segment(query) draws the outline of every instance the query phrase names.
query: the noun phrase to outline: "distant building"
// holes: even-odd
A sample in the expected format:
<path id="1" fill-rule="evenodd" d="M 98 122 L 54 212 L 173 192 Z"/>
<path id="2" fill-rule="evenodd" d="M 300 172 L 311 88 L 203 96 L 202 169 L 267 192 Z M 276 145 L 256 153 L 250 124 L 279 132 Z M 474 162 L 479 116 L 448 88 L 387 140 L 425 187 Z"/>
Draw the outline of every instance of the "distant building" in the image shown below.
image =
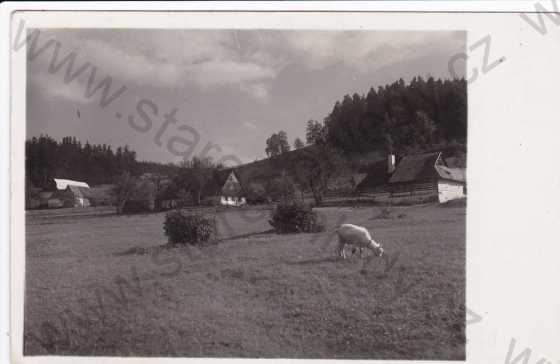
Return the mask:
<path id="1" fill-rule="evenodd" d="M 461 168 L 450 168 L 442 157 L 440 152 L 404 156 L 389 179 L 389 187 L 392 197 L 402 197 L 423 195 L 428 196 L 433 196 L 440 203 L 455 199 L 466 197 L 466 185 L 465 170 Z"/>
<path id="2" fill-rule="evenodd" d="M 235 171 L 227 169 L 229 170 L 221 170 L 215 173 L 212 179 L 207 184 L 204 189 L 205 200 L 217 204 L 225 206 L 242 206 L 246 204 L 246 198 L 244 190 L 241 184 L 240 180 Z"/>
<path id="3" fill-rule="evenodd" d="M 87 207 L 91 205 L 88 197 L 88 193 L 90 188 L 86 182 L 75 181 L 67 179 L 61 179 L 53 178 L 56 185 L 56 190 L 48 198 L 47 203 L 47 207 Z"/>
<path id="4" fill-rule="evenodd" d="M 356 187 L 356 191 L 361 194 L 374 193 L 382 193 L 389 192 L 388 185 L 390 177 L 395 170 L 395 154 L 389 154 L 386 161 L 382 160 L 375 163 L 370 166 L 366 175 Z"/>

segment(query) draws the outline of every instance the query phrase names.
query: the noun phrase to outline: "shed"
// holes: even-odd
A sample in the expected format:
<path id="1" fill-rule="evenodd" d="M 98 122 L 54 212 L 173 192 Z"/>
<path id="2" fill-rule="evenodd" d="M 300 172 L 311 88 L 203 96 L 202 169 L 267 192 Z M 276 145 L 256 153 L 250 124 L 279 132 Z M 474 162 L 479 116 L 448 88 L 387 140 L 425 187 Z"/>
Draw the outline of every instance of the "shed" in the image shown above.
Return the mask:
<path id="1" fill-rule="evenodd" d="M 434 152 L 405 156 L 397 166 L 395 171 L 389 179 L 389 184 L 391 195 L 400 197 L 417 195 L 430 195 L 436 197 L 439 202 L 445 202 L 454 199 L 465 197 L 466 185 L 465 170 L 461 168 L 452 168 L 448 167 L 440 152 Z"/>

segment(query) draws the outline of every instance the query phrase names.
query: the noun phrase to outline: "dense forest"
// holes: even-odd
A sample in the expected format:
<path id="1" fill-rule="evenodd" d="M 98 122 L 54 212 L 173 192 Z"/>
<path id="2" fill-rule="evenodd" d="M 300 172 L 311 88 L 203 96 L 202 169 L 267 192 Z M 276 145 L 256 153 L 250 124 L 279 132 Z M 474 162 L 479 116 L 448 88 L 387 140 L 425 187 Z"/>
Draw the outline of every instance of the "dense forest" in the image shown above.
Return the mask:
<path id="1" fill-rule="evenodd" d="M 112 147 L 106 144 L 98 145 L 87 142 L 83 144 L 74 137 L 64 137 L 60 143 L 48 135 L 42 135 L 26 141 L 26 169 L 27 179 L 37 187 L 47 187 L 54 177 L 85 181 L 91 185 L 106 184 L 114 183 L 125 170 L 133 175 L 137 175 L 147 172 L 158 172 L 166 174 L 172 173 L 177 166 L 170 164 L 161 164 L 153 162 L 140 162 L 136 160 L 136 153 L 128 148 L 128 146 L 118 147 L 113 151 Z"/>
<path id="2" fill-rule="evenodd" d="M 415 77 L 408 85 L 401 79 L 396 82 L 377 89 L 371 88 L 366 95 L 345 95 L 342 100 L 336 102 L 331 112 L 320 122 L 313 120 L 307 121 L 306 136 L 307 145 L 317 144 L 317 140 L 325 141 L 332 147 L 347 155 L 362 155 L 374 151 L 392 152 L 398 156 L 430 150 L 443 150 L 449 148 L 466 152 L 467 124 L 467 85 L 464 79 L 445 80 L 430 78 Z M 291 151 L 286 132 L 281 130 L 266 140 L 266 155 L 272 157 Z M 295 150 L 303 147 L 302 139 L 296 138 L 293 143 Z"/>
<path id="3" fill-rule="evenodd" d="M 382 148 L 400 154 L 428 149 L 430 145 L 443 145 L 451 143 L 465 145 L 467 134 L 467 85 L 465 79 L 446 80 L 424 79 L 416 76 L 408 85 L 402 79 L 377 90 L 372 89 L 364 96 L 356 94 L 345 96 L 342 101 L 336 102 L 332 111 L 324 120 L 328 141 L 334 146 L 347 153 L 363 153 Z"/>

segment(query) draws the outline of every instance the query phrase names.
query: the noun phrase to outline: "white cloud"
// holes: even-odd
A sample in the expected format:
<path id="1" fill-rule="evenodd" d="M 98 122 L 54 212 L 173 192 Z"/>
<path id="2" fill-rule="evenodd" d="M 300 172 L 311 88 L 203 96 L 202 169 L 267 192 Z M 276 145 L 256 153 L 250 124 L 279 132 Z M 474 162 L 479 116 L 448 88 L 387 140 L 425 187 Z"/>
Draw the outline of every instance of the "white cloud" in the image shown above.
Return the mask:
<path id="1" fill-rule="evenodd" d="M 248 121 L 244 121 L 242 125 L 247 129 L 253 131 L 257 129 L 257 125 L 256 125 L 253 123 Z"/>
<path id="2" fill-rule="evenodd" d="M 46 96 L 48 98 L 62 99 L 81 104 L 89 104 L 98 101 L 95 97 L 86 98 L 84 95 L 85 88 L 80 84 L 76 82 L 63 83 L 62 75 L 49 75 L 45 69 L 45 73 L 35 73 L 31 75 L 30 80 L 33 86 Z"/>
<path id="3" fill-rule="evenodd" d="M 272 69 L 255 63 L 224 60 L 226 61 L 210 61 L 204 62 L 191 66 L 187 67 L 186 76 L 202 87 L 209 87 L 219 85 L 226 85 L 243 83 L 275 78 L 277 73 Z"/>
<path id="4" fill-rule="evenodd" d="M 87 61 L 97 66 L 99 75 L 108 75 L 121 82 L 127 83 L 177 89 L 191 85 L 203 92 L 225 86 L 237 86 L 240 91 L 257 100 L 265 100 L 269 97 L 270 81 L 275 80 L 288 64 L 298 64 L 314 71 L 341 63 L 360 73 L 375 71 L 385 66 L 422 56 L 442 49 L 449 50 L 464 43 L 457 38 L 457 33 L 451 32 L 316 31 L 180 30 L 105 30 L 65 30 L 43 31 L 42 40 L 52 37 L 61 42 L 63 55 L 74 49 L 78 55 L 77 66 Z M 50 54 L 42 57 L 42 71 L 46 72 Z M 65 91 L 52 90 L 53 94 L 64 94 Z M 81 77 L 80 82 L 84 82 L 85 78 Z"/>
<path id="5" fill-rule="evenodd" d="M 249 83 L 247 84 L 243 83 L 240 85 L 240 89 L 244 92 L 256 99 L 263 100 L 267 99 L 269 95 L 268 89 L 266 85 L 263 83 Z"/>
<path id="6" fill-rule="evenodd" d="M 255 54 L 254 60 L 243 55 L 230 31 L 168 31 L 130 30 L 108 32 L 107 30 L 93 31 L 84 34 L 85 31 L 67 32 L 55 31 L 42 33 L 42 39 L 54 38 L 62 44 L 61 58 L 71 51 L 76 51 L 80 65 L 87 61 L 96 66 L 100 72 L 126 83 L 171 88 L 183 87 L 192 84 L 204 91 L 210 89 L 226 85 L 239 85 L 240 90 L 257 99 L 266 98 L 268 94 L 262 82 L 276 78 L 277 70 L 271 65 L 267 64 L 271 57 L 261 52 Z M 43 57 L 42 69 L 46 72 L 50 57 Z"/>
<path id="7" fill-rule="evenodd" d="M 410 60 L 440 51 L 448 51 L 450 55 L 464 45 L 464 36 L 458 36 L 459 32 L 443 32 L 429 31 L 421 32 L 399 31 L 287 31 L 270 41 L 281 44 L 283 49 L 300 63 L 310 69 L 321 69 L 341 63 L 359 72 L 373 72 L 386 66 L 406 60 Z"/>

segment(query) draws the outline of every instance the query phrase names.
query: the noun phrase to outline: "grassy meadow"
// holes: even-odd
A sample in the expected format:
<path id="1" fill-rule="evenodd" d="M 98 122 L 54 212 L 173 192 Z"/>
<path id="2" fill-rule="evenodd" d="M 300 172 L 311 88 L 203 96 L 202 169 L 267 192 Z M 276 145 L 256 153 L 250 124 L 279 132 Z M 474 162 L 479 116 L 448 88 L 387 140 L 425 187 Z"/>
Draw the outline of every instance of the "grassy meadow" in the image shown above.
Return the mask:
<path id="1" fill-rule="evenodd" d="M 164 213 L 124 216 L 116 216 L 109 210 L 91 208 L 28 211 L 26 225 L 26 266 L 24 355 L 180 356 L 197 357 L 419 359 L 461 360 L 465 357 L 465 207 L 429 205 L 392 207 L 389 213 L 380 207 L 326 207 L 316 209 L 324 220 L 327 229 L 324 233 L 278 235 L 271 232 L 268 222 L 270 212 L 267 208 L 225 209 L 216 212 L 219 234 L 218 243 L 201 248 L 167 248 L 163 227 Z M 343 261 L 335 256 L 337 240 L 332 230 L 343 221 L 366 226 L 375 239 L 384 245 L 388 258 L 386 262 L 370 255 L 362 259 L 357 255 Z"/>

